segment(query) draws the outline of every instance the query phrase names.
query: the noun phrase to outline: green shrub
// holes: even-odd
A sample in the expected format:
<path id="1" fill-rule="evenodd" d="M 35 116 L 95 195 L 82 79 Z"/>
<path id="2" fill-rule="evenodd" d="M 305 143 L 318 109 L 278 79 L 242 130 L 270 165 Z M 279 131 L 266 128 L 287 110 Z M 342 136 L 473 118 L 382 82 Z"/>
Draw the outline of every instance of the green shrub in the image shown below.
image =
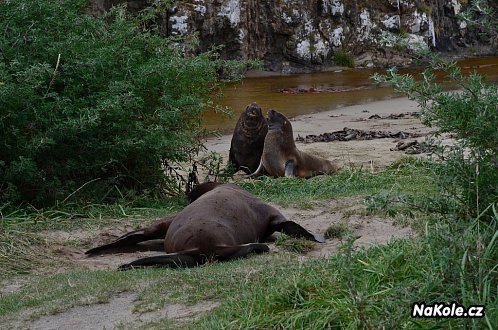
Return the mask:
<path id="1" fill-rule="evenodd" d="M 151 14 L 128 17 L 123 7 L 116 8 L 102 20 L 86 15 L 86 1 L 76 0 L 51 1 L 47 0 L 6 1 L 0 2 L 0 208 L 7 203 L 29 202 L 35 205 L 48 205 L 71 196 L 100 201 L 122 195 L 129 191 L 171 193 L 176 185 L 174 178 L 168 171 L 172 163 L 187 160 L 199 145 L 200 115 L 212 97 L 216 95 L 219 81 L 216 73 L 235 65 L 218 60 L 214 51 L 195 56 L 184 54 L 175 40 L 163 39 L 142 21 Z"/>
<path id="2" fill-rule="evenodd" d="M 336 65 L 343 66 L 351 68 L 354 68 L 355 66 L 354 60 L 352 56 L 348 53 L 338 51 L 334 53 L 334 62 Z"/>
<path id="3" fill-rule="evenodd" d="M 444 61 L 433 55 L 426 54 L 429 58 L 429 66 L 422 74 L 422 79 L 417 80 L 411 75 L 401 75 L 392 70 L 386 75 L 376 75 L 372 78 L 378 82 L 386 82 L 397 90 L 407 94 L 410 99 L 417 101 L 422 110 L 422 120 L 424 124 L 437 130 L 435 135 L 450 134 L 456 143 L 449 148 L 442 145 L 437 138 L 429 141 L 439 161 L 434 168 L 442 196 L 446 197 L 449 205 L 457 205 L 451 211 L 456 213 L 459 217 L 478 217 L 483 210 L 498 200 L 498 89 L 496 84 L 486 82 L 485 78 L 477 74 L 463 76 L 455 61 Z M 454 91 L 445 91 L 442 85 L 435 82 L 435 70 L 442 71 L 458 90 Z"/>

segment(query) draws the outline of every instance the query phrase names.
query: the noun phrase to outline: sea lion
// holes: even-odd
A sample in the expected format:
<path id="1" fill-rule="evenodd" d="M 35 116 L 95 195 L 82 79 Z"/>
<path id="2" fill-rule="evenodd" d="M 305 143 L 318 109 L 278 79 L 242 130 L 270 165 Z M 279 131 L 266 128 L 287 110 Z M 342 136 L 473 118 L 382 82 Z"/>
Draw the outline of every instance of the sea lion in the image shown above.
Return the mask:
<path id="1" fill-rule="evenodd" d="M 210 258 L 223 261 L 245 256 L 251 253 L 261 253 L 269 251 L 269 247 L 261 242 L 267 237 L 271 236 L 276 230 L 296 237 L 300 237 L 319 242 L 325 241 L 322 236 L 312 234 L 295 222 L 287 220 L 277 209 L 265 203 L 243 189 L 233 184 L 223 184 L 215 186 L 211 185 L 212 189 L 204 194 L 177 214 L 164 219 L 148 228 L 135 231 L 124 235 L 112 243 L 88 250 L 85 254 L 94 254 L 110 249 L 127 246 L 151 239 L 164 238 L 164 250 L 168 254 L 139 259 L 119 267 L 125 269 L 148 266 L 191 267 L 204 263 Z"/>
<path id="2" fill-rule="evenodd" d="M 273 110 L 268 110 L 268 119 L 269 129 L 265 139 L 262 156 L 257 170 L 248 177 L 256 176 L 264 168 L 269 175 L 275 177 L 295 177 L 293 176 L 308 178 L 320 174 L 330 174 L 335 172 L 339 169 L 338 165 L 326 159 L 311 155 L 305 152 L 298 150 L 294 142 L 292 126 L 289 120 L 282 114 Z"/>
<path id="3" fill-rule="evenodd" d="M 203 183 L 195 185 L 193 189 L 189 192 L 186 194 L 189 204 L 193 202 L 199 198 L 199 197 L 215 188 L 217 186 L 223 184 L 220 182 L 208 181 Z"/>
<path id="4" fill-rule="evenodd" d="M 259 105 L 255 103 L 251 103 L 240 116 L 234 130 L 229 151 L 229 165 L 234 166 L 236 172 L 242 170 L 247 174 L 254 172 L 258 167 L 262 155 L 265 137 L 268 131 L 268 126 L 265 118 Z"/>

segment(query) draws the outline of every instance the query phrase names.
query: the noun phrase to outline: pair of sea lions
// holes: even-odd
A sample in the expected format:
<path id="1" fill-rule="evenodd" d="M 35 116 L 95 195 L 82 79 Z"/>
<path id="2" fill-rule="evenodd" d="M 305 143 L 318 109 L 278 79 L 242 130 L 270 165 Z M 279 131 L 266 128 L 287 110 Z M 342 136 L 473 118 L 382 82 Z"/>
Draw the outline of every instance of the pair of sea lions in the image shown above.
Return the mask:
<path id="1" fill-rule="evenodd" d="M 254 103 L 247 107 L 245 112 L 241 114 L 233 134 L 230 151 L 229 162 L 235 164 L 237 170 L 242 168 L 251 177 L 261 174 L 263 170 L 272 177 L 303 177 L 308 178 L 320 174 L 331 174 L 340 169 L 338 165 L 326 159 L 308 154 L 297 149 L 294 141 L 292 125 L 288 119 L 282 114 L 273 110 L 268 110 L 268 122 L 264 119 L 260 107 Z M 268 126 L 267 130 L 262 128 Z M 252 172 L 248 173 L 247 168 Z"/>
<path id="2" fill-rule="evenodd" d="M 94 254 L 117 248 L 128 247 L 147 240 L 156 239 L 164 239 L 164 249 L 166 254 L 136 260 L 130 263 L 122 265 L 119 269 L 125 269 L 150 266 L 191 267 L 204 263 L 211 258 L 222 261 L 246 256 L 251 253 L 263 253 L 269 251 L 269 247 L 262 242 L 269 237 L 276 231 L 282 232 L 295 237 L 300 237 L 319 242 L 324 242 L 324 237 L 312 234 L 295 222 L 287 220 L 279 211 L 238 186 L 231 184 L 205 183 L 196 187 L 197 193 L 190 197 L 194 201 L 177 214 L 168 217 L 147 228 L 127 233 L 111 243 L 88 250 L 86 254 Z"/>

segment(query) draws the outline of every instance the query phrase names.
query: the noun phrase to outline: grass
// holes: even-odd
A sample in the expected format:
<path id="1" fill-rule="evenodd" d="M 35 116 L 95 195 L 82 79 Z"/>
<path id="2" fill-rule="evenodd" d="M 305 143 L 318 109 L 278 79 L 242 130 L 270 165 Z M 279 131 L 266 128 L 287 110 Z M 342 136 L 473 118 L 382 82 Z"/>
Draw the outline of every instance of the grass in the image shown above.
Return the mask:
<path id="1" fill-rule="evenodd" d="M 328 227 L 325 232 L 324 234 L 325 238 L 330 239 L 341 239 L 351 232 L 352 231 L 347 225 L 343 223 L 338 223 L 340 224 L 334 224 Z"/>
<path id="2" fill-rule="evenodd" d="M 295 238 L 284 234 L 280 234 L 275 241 L 275 245 L 287 251 L 297 253 L 303 253 L 308 252 L 314 249 L 316 244 L 315 242 L 300 238 Z"/>
<path id="3" fill-rule="evenodd" d="M 240 182 L 241 186 L 264 200 L 286 206 L 290 204 L 306 206 L 317 201 L 329 200 L 339 197 L 376 195 L 383 193 L 398 194 L 400 193 L 431 196 L 436 194 L 436 187 L 434 183 L 432 171 L 428 162 L 406 158 L 391 165 L 380 173 L 373 173 L 361 169 L 349 169 L 341 171 L 332 176 L 321 176 L 310 179 L 294 178 L 282 178 L 274 179 L 267 177 L 263 177 L 259 180 L 255 180 Z"/>
<path id="4" fill-rule="evenodd" d="M 351 68 L 354 68 L 355 66 L 354 60 L 351 54 L 343 52 L 338 51 L 334 53 L 334 63 L 339 66 L 343 66 Z"/>
<path id="5" fill-rule="evenodd" d="M 27 274 L 42 263 L 41 259 L 50 259 L 46 252 L 49 244 L 38 234 L 43 231 L 54 230 L 70 231 L 76 229 L 97 229 L 111 226 L 121 226 L 124 222 L 139 227 L 144 226 L 144 219 L 153 219 L 161 217 L 181 209 L 187 202 L 182 199 L 175 198 L 161 203 L 157 201 L 149 201 L 147 205 L 136 205 L 126 202 L 109 205 L 99 205 L 93 204 L 87 205 L 65 204 L 58 208 L 36 209 L 29 207 L 17 210 L 8 214 L 2 215 L 0 222 L 0 280 L 19 274 Z M 72 242 L 74 246 L 78 246 L 78 242 Z"/>
<path id="6" fill-rule="evenodd" d="M 295 329 L 324 328 L 424 328 L 460 328 L 491 329 L 498 321 L 498 258 L 497 233 L 498 213 L 491 223 L 475 220 L 470 223 L 434 214 L 418 218 L 418 209 L 412 213 L 422 229 L 419 236 L 368 249 L 352 249 L 354 237 L 346 227 L 331 228 L 329 235 L 344 238 L 340 253 L 333 257 L 305 259 L 296 254 L 269 254 L 223 263 L 215 262 L 193 269 L 150 269 L 121 272 L 113 271 L 75 271 L 52 275 L 38 275 L 32 270 L 45 261 L 28 257 L 26 269 L 10 268 L 9 279 L 17 272 L 26 274 L 26 285 L 18 292 L 0 296 L 0 327 L 28 312 L 35 318 L 40 315 L 62 312 L 74 306 L 107 302 L 121 292 L 135 293 L 138 298 L 133 304 L 135 313 L 151 312 L 173 303 L 194 304 L 205 301 L 217 302 L 221 305 L 198 319 L 179 322 L 163 319 L 144 324 L 144 328 L 241 329 L 288 328 Z M 426 162 L 404 160 L 378 173 L 359 171 L 344 171 L 335 176 L 307 180 L 269 179 L 241 183 L 244 187 L 266 200 L 274 200 L 279 204 L 307 205 L 315 200 L 325 200 L 343 196 L 365 197 L 386 194 L 426 197 L 436 194 L 430 169 Z M 35 222 L 27 213 L 19 212 L 17 220 L 11 219 L 3 224 L 2 249 L 13 242 L 18 244 L 1 252 L 11 260 L 1 264 L 8 266 L 21 255 L 31 256 L 37 252 L 29 249 L 44 247 L 35 231 L 44 228 L 77 228 L 81 226 L 98 227 L 110 223 L 170 212 L 182 206 L 180 202 L 170 207 L 142 209 L 128 205 L 121 214 L 115 205 L 100 212 L 95 209 L 92 217 L 80 210 L 71 214 L 81 214 L 68 219 L 53 210 L 45 210 L 34 217 L 46 217 Z M 411 319 L 410 314 L 413 302 L 435 303 L 456 301 L 467 307 L 473 304 L 485 304 L 486 319 Z M 294 248 L 298 244 L 281 235 L 280 244 Z M 411 204 L 396 204 L 394 208 L 406 213 Z M 41 224 L 54 218 L 54 224 Z"/>

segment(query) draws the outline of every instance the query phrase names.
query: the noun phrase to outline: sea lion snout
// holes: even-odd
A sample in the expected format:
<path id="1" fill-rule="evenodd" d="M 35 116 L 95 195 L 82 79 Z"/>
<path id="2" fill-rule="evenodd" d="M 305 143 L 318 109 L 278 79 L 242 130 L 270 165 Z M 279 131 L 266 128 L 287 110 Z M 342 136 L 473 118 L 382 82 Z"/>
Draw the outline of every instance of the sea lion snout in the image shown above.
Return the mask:
<path id="1" fill-rule="evenodd" d="M 272 109 L 271 108 L 268 112 L 268 119 L 267 121 L 270 129 L 279 129 L 288 122 L 287 118 L 285 116 L 278 112 Z"/>
<path id="2" fill-rule="evenodd" d="M 251 104 L 247 106 L 245 111 L 247 116 L 252 117 L 258 117 L 262 116 L 262 111 L 259 105 L 255 103 L 251 103 Z"/>

